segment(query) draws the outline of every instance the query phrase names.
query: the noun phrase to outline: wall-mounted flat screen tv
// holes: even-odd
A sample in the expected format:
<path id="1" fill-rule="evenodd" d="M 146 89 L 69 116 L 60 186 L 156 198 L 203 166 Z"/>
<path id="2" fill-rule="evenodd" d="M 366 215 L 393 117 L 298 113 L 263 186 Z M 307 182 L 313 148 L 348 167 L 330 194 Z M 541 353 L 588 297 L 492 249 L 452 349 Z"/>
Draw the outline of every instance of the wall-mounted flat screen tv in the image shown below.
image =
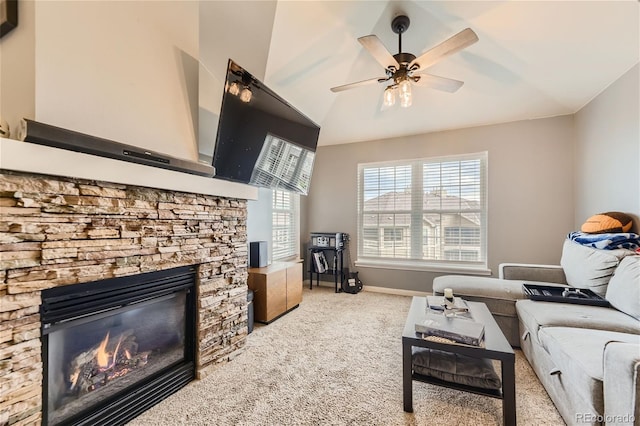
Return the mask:
<path id="1" fill-rule="evenodd" d="M 229 60 L 213 160 L 217 178 L 263 187 L 283 189 L 304 194 L 308 193 L 320 127 L 232 60 Z"/>

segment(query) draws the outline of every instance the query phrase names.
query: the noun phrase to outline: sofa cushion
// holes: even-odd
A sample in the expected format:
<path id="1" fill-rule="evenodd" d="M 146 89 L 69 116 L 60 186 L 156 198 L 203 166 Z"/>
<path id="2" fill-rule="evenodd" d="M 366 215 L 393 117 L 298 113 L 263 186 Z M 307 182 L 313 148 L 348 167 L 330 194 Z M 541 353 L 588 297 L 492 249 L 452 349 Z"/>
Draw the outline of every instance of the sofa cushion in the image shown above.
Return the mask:
<path id="1" fill-rule="evenodd" d="M 622 333 L 598 330 L 581 329 L 565 327 L 545 327 L 540 330 L 539 335 L 540 343 L 550 356 L 560 372 L 563 382 L 568 381 L 565 387 L 570 388 L 585 400 L 592 401 L 594 407 L 600 413 L 604 413 L 603 380 L 604 370 L 603 365 L 605 345 L 610 342 L 640 343 L 640 336 Z"/>
<path id="2" fill-rule="evenodd" d="M 492 362 L 488 359 L 475 358 L 453 353 L 437 350 L 420 348 L 414 347 L 412 357 L 414 373 L 432 377 L 449 382 L 486 389 L 501 389 L 501 381 L 494 369 Z"/>
<path id="3" fill-rule="evenodd" d="M 567 239 L 566 238 L 563 247 L 561 262 L 568 284 L 574 287 L 590 289 L 599 295 L 604 297 L 607 285 L 621 259 L 633 253 L 631 250 L 622 249 L 610 250 L 601 250 L 585 246 Z"/>
<path id="4" fill-rule="evenodd" d="M 635 318 L 640 320 L 640 256 L 626 256 L 620 263 L 609 283 L 606 294 L 606 299 L 617 309 Z"/>
<path id="5" fill-rule="evenodd" d="M 599 330 L 633 334 L 640 334 L 640 321 L 612 308 L 564 303 L 535 301 L 531 300 L 521 300 L 516 303 L 516 309 L 520 320 L 532 334 L 535 339 L 539 341 L 538 334 L 541 327 L 570 327 Z"/>

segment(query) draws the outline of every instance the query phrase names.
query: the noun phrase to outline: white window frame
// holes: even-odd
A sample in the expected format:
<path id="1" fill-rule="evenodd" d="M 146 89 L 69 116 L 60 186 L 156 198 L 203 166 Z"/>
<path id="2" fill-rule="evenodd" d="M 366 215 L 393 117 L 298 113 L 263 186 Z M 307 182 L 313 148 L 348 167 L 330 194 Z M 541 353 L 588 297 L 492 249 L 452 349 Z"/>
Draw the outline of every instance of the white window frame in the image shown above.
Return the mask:
<path id="1" fill-rule="evenodd" d="M 391 269 L 444 272 L 461 272 L 482 275 L 490 275 L 491 271 L 487 268 L 488 212 L 488 152 L 405 160 L 358 164 L 358 183 L 357 187 L 358 213 L 358 225 L 357 240 L 358 254 L 356 266 Z M 480 162 L 477 208 L 470 209 L 467 205 L 458 209 L 444 208 L 437 209 L 431 208 L 425 210 L 424 202 L 426 195 L 422 188 L 424 180 L 423 173 L 425 164 L 434 165 L 438 163 L 467 162 L 471 160 Z M 427 239 L 423 229 L 426 215 L 441 215 L 441 219 L 448 216 L 463 213 L 473 213 L 477 215 L 475 219 L 480 230 L 480 242 L 475 248 L 463 243 L 456 247 L 445 246 L 445 227 L 451 227 L 442 223 L 435 227 L 433 236 L 441 241 L 440 248 L 430 255 L 425 243 Z M 378 188 L 380 195 L 384 192 L 388 197 L 391 192 L 395 198 L 402 191 L 411 191 L 411 203 L 406 202 L 397 210 L 387 208 L 379 211 L 365 208 L 365 191 L 376 187 L 364 187 L 364 171 L 388 167 L 400 167 L 405 173 L 402 178 L 394 178 L 394 188 L 387 191 Z M 410 236 L 411 243 L 403 242 L 404 247 L 390 254 L 388 248 L 382 247 L 384 228 L 390 225 L 378 222 L 379 236 L 378 242 L 379 248 L 376 254 L 371 248 L 375 242 L 368 241 L 366 247 L 363 237 L 364 228 L 368 229 L 368 234 L 376 227 L 369 221 L 365 222 L 365 215 L 387 216 L 387 220 L 402 222 Z M 477 249 L 479 259 L 474 261 L 464 260 L 447 260 L 444 252 L 458 249 L 466 254 Z M 462 171 L 457 185 L 448 185 L 449 188 L 457 187 L 462 188 Z M 397 187 L 401 179 L 406 188 Z M 410 215 L 410 224 L 406 224 L 406 217 Z M 410 166 L 410 178 L 405 172 Z M 442 170 L 440 177 L 445 179 Z M 385 186 L 380 183 L 379 188 Z"/>
<path id="2" fill-rule="evenodd" d="M 300 257 L 300 241 L 299 194 L 281 189 L 275 189 L 272 191 L 271 214 L 272 230 L 271 234 L 272 242 L 272 261 L 278 261 L 296 259 Z M 284 241 L 280 241 L 283 234 L 285 236 Z M 289 198 L 288 202 L 282 198 Z M 283 243 L 285 247 L 279 247 Z"/>

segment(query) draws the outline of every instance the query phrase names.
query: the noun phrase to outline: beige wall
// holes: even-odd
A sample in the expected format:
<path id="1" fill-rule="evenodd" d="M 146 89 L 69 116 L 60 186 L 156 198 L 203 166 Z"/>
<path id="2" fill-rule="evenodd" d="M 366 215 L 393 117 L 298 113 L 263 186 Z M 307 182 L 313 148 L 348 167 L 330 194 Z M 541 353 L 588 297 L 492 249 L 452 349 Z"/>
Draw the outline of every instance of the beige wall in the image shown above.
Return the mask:
<path id="1" fill-rule="evenodd" d="M 45 1 L 20 1 L 18 27 L 1 40 L 1 114 L 15 131 L 21 118 L 27 118 L 184 158 L 197 159 L 196 135 L 197 113 L 198 2 L 131 1 L 125 2 L 92 1 L 86 2 Z"/>
<path id="2" fill-rule="evenodd" d="M 16 134 L 17 125 L 23 117 L 34 118 L 35 112 L 35 3 L 31 1 L 19 1 L 18 6 L 18 19 L 19 25 L 1 39 L 0 44 L 0 117 L 8 122 L 12 136 Z"/>
<path id="3" fill-rule="evenodd" d="M 204 112 L 204 122 L 210 125 L 204 136 L 215 138 L 218 114 L 225 78 L 228 57 L 232 57 L 261 79 L 264 75 L 276 5 L 275 1 L 245 2 L 222 1 L 210 2 L 186 1 L 51 1 L 19 1 L 19 25 L 0 42 L 0 114 L 15 129 L 20 119 L 24 117 L 182 158 L 197 160 L 200 114 Z M 213 140 L 208 140 L 207 150 L 212 150 Z M 198 67 L 201 56 L 204 68 Z"/>
<path id="4" fill-rule="evenodd" d="M 247 242 L 260 241 L 267 241 L 268 251 L 268 259 L 272 260 L 272 195 L 273 193 L 271 189 L 263 188 L 258 188 L 258 199 L 247 202 Z"/>
<path id="5" fill-rule="evenodd" d="M 639 101 L 640 93 L 639 83 L 640 79 L 638 63 L 575 115 L 576 160 L 575 179 L 575 224 L 577 228 L 590 216 L 601 212 L 612 211 L 620 211 L 632 214 L 635 218 L 635 231 L 638 233 L 640 217 L 640 115 Z"/>
<path id="6" fill-rule="evenodd" d="M 308 232 L 348 232 L 352 237 L 352 257 L 356 258 L 357 214 L 356 207 L 357 163 L 448 155 L 487 151 L 489 176 L 488 197 L 489 222 L 488 263 L 493 275 L 497 275 L 497 265 L 502 262 L 559 263 L 562 242 L 568 232 L 573 231 L 573 151 L 573 116 L 562 117 L 524 121 L 391 139 L 322 147 L 318 148 L 310 195 L 307 200 L 307 222 L 301 227 L 303 231 L 302 240 L 308 239 Z M 432 279 L 443 273 L 404 271 L 357 267 L 364 285 L 423 291 L 430 291 Z"/>
<path id="7" fill-rule="evenodd" d="M 61 127 L 153 150 L 177 157 L 197 159 L 197 142 L 194 122 L 197 118 L 198 46 L 198 2 L 114 2 L 98 1 L 78 2 L 49 1 L 36 3 L 36 120 Z"/>

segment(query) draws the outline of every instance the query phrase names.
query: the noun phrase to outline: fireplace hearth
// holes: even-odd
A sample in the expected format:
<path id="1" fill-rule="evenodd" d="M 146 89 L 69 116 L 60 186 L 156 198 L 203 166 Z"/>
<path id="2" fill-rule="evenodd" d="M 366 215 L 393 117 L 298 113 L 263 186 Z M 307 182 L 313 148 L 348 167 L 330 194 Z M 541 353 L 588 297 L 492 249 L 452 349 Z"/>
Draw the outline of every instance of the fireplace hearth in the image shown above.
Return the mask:
<path id="1" fill-rule="evenodd" d="M 43 391 L 43 425 L 71 424 L 119 424 L 129 420 L 186 384 L 195 377 L 195 297 L 196 267 L 181 267 L 173 269 L 104 280 L 72 286 L 59 287 L 43 291 L 41 310 L 44 370 Z"/>

